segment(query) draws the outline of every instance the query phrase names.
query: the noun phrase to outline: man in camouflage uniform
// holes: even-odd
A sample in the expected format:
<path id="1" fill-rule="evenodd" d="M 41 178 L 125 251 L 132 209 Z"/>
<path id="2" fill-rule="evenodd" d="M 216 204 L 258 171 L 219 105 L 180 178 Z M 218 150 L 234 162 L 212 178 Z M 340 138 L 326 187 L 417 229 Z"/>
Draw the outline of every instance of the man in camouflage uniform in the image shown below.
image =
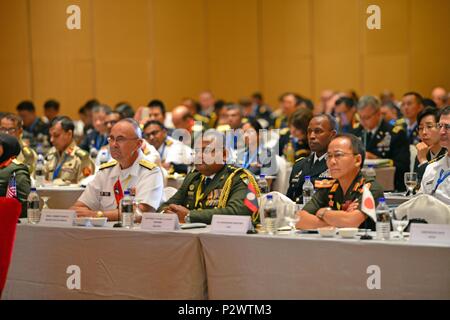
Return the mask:
<path id="1" fill-rule="evenodd" d="M 331 141 L 328 148 L 327 163 L 331 175 L 333 179 L 329 180 L 321 180 L 320 186 L 316 184 L 317 191 L 312 198 L 303 208 L 299 213 L 300 218 L 297 228 L 302 229 L 314 229 L 322 227 L 332 226 L 341 228 L 345 227 L 368 228 L 374 230 L 376 217 L 369 217 L 366 213 L 362 211 L 362 201 L 363 187 L 366 186 L 371 192 L 375 201 L 372 205 L 376 206 L 379 198 L 383 196 L 383 188 L 371 177 L 367 177 L 362 174 L 361 169 L 364 162 L 365 151 L 363 145 L 359 139 L 353 135 L 349 134 L 341 134 Z"/>
<path id="2" fill-rule="evenodd" d="M 60 185 L 77 184 L 84 178 L 94 173 L 95 166 L 88 153 L 77 146 L 73 138 L 74 124 L 70 118 L 66 117 L 57 117 L 52 122 L 50 130 L 51 141 L 53 146 L 49 151 L 47 155 L 44 170 L 46 180 L 51 181 L 56 185 Z"/>

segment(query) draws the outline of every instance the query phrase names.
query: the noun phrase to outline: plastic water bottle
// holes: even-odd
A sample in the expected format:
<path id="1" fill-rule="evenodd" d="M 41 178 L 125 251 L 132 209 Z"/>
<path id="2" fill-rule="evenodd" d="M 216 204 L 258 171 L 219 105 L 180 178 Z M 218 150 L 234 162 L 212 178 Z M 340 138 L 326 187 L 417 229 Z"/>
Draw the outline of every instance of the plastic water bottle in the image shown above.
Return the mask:
<path id="1" fill-rule="evenodd" d="M 27 215 L 28 223 L 33 224 L 37 224 L 40 220 L 41 215 L 40 206 L 40 199 L 35 187 L 32 187 L 27 199 Z"/>
<path id="2" fill-rule="evenodd" d="M 276 205 L 273 199 L 273 196 L 269 194 L 268 196 L 267 194 L 267 199 L 263 209 L 264 219 L 264 226 L 269 235 L 273 235 L 276 234 L 277 230 L 277 210 Z"/>
<path id="3" fill-rule="evenodd" d="M 260 174 L 262 175 L 259 175 L 258 185 L 260 189 L 261 195 L 269 193 L 269 188 L 268 183 L 266 179 L 264 174 Z"/>
<path id="4" fill-rule="evenodd" d="M 124 192 L 124 196 L 121 201 L 121 209 L 122 227 L 128 228 L 132 228 L 134 224 L 133 198 L 130 196 L 130 192 L 131 191 L 127 190 Z"/>
<path id="5" fill-rule="evenodd" d="M 370 164 L 372 165 L 368 165 L 368 169 L 366 170 L 365 175 L 368 177 L 373 177 L 371 178 L 376 179 L 376 172 L 374 168 L 374 165 Z"/>
<path id="6" fill-rule="evenodd" d="M 314 187 L 311 181 L 311 180 L 310 176 L 305 176 L 305 181 L 302 188 L 303 202 L 303 204 L 306 204 L 311 200 L 314 193 Z"/>
<path id="7" fill-rule="evenodd" d="M 96 159 L 96 158 L 98 154 L 98 150 L 96 148 L 92 147 L 91 147 L 89 152 L 91 159 Z"/>
<path id="8" fill-rule="evenodd" d="M 35 173 L 36 187 L 42 187 L 44 182 L 44 158 L 42 154 L 38 154 L 38 157 L 36 165 Z"/>
<path id="9" fill-rule="evenodd" d="M 390 240 L 391 220 L 390 210 L 386 203 L 384 198 L 380 198 L 379 203 L 376 209 L 376 231 L 377 239 L 382 240 Z"/>

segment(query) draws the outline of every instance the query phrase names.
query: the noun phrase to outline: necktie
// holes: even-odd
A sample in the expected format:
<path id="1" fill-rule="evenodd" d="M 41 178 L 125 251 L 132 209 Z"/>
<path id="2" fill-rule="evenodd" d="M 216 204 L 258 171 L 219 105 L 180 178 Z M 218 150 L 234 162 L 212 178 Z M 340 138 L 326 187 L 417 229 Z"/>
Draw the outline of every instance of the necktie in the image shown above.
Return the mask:
<path id="1" fill-rule="evenodd" d="M 366 139 L 366 147 L 370 144 L 372 137 L 372 132 L 367 132 Z"/>

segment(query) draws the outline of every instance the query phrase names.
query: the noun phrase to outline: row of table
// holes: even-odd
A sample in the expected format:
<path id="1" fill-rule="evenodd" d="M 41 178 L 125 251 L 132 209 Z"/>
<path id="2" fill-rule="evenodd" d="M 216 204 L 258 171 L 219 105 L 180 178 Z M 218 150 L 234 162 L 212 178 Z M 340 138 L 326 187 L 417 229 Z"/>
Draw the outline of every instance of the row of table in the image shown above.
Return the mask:
<path id="1" fill-rule="evenodd" d="M 141 230 L 112 229 L 111 224 L 103 228 L 35 226 L 22 223 L 18 227 L 13 257 L 3 299 L 245 299 L 450 299 L 450 246 L 438 245 L 418 245 L 396 240 L 388 241 L 363 241 L 356 239 L 322 238 L 318 235 L 229 235 L 209 233 L 210 228 L 162 232 L 153 232 Z M 80 289 L 72 288 L 79 279 Z"/>

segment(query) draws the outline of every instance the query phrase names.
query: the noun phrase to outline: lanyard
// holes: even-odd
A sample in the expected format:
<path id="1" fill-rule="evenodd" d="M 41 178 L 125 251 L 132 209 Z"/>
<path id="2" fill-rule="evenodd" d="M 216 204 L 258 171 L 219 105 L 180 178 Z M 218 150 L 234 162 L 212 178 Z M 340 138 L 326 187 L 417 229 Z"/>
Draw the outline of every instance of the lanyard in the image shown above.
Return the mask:
<path id="1" fill-rule="evenodd" d="M 439 177 L 435 186 L 432 192 L 432 194 L 434 194 L 439 186 L 441 184 L 442 184 L 447 177 L 450 176 L 450 171 L 445 172 L 442 168 Z"/>
<path id="2" fill-rule="evenodd" d="M 161 152 L 160 153 L 160 157 L 163 162 L 165 159 L 164 157 L 163 157 L 166 145 L 164 141 Z"/>
<path id="3" fill-rule="evenodd" d="M 59 176 L 62 166 L 65 162 L 67 157 L 67 155 L 65 152 L 64 155 L 61 161 L 57 167 L 56 167 L 54 172 L 53 173 L 53 180 L 57 178 Z"/>
<path id="4" fill-rule="evenodd" d="M 104 136 L 99 134 L 100 135 L 96 136 L 95 143 L 95 147 L 98 151 L 103 145 L 104 139 Z"/>
<path id="5" fill-rule="evenodd" d="M 252 157 L 250 157 L 250 150 L 248 149 L 247 148 L 245 154 L 244 159 L 244 163 L 242 167 L 242 168 L 247 169 L 249 168 L 250 164 L 254 161 L 258 154 L 256 151 Z"/>

